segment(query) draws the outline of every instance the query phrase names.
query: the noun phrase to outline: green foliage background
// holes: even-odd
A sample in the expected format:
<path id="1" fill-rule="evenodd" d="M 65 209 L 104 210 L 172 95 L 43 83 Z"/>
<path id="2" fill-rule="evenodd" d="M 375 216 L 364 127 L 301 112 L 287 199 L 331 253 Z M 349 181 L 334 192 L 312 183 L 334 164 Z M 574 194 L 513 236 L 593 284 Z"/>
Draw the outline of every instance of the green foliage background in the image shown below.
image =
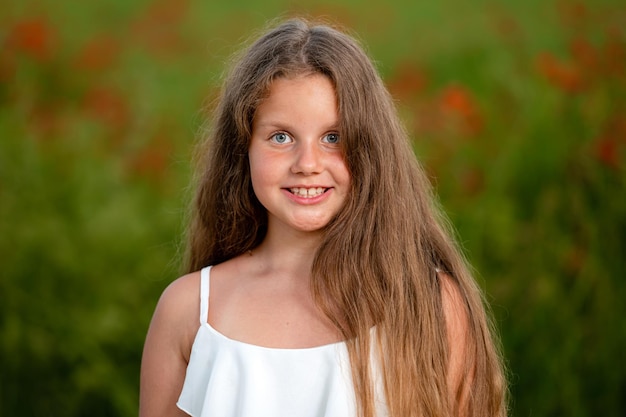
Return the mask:
<path id="1" fill-rule="evenodd" d="M 626 7 L 618 0 L 590 1 L 391 1 L 368 5 L 355 1 L 298 2 L 283 0 L 223 2 L 162 0 L 67 2 L 32 0 L 1 5 L 0 25 L 0 416 L 131 416 L 137 413 L 139 364 L 145 331 L 161 290 L 179 274 L 179 246 L 188 196 L 189 160 L 205 115 L 202 109 L 215 96 L 224 63 L 241 42 L 279 15 L 323 16 L 354 31 L 367 46 L 396 99 L 419 156 L 427 168 L 494 309 L 510 371 L 512 416 L 622 416 L 626 411 L 626 195 Z"/>

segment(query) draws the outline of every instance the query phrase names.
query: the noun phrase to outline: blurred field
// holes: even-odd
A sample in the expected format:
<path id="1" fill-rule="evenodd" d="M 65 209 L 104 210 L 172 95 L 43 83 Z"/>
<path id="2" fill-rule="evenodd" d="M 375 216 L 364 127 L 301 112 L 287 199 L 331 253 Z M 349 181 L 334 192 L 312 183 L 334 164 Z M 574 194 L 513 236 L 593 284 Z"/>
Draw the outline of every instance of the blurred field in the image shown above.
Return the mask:
<path id="1" fill-rule="evenodd" d="M 354 31 L 367 46 L 397 101 L 419 157 L 424 163 L 494 309 L 510 370 L 512 416 L 621 416 L 626 415 L 626 6 L 620 1 L 390 1 L 368 6 L 356 1 L 303 2 L 279 1 L 201 2 L 166 0 L 62 2 L 32 0 L 1 5 L 0 23 L 0 416 L 131 416 L 137 413 L 139 361 L 146 328 L 161 290 L 179 274 L 179 248 L 188 193 L 190 154 L 206 115 L 202 109 L 215 97 L 224 63 L 239 44 L 274 17 L 301 14 L 323 16 Z"/>

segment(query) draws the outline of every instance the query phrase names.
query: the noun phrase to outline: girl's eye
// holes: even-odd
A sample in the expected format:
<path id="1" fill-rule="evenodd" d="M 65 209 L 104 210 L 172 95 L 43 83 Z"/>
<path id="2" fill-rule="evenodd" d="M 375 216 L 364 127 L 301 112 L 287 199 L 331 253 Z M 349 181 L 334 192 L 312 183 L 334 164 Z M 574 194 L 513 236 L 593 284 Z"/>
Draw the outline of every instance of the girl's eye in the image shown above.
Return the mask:
<path id="1" fill-rule="evenodd" d="M 281 132 L 279 133 L 275 133 L 270 139 L 276 143 L 282 144 L 287 143 L 288 143 L 292 141 L 291 137 L 285 133 Z"/>
<path id="2" fill-rule="evenodd" d="M 335 144 L 339 143 L 339 135 L 336 133 L 328 133 L 323 139 L 324 142 L 332 144 Z"/>

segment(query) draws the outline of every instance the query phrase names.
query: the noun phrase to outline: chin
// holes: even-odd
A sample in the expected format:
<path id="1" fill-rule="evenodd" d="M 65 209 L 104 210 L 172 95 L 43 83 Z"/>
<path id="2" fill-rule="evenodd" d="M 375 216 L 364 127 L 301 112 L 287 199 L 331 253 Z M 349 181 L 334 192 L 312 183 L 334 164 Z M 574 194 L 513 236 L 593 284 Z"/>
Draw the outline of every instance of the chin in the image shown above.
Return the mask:
<path id="1" fill-rule="evenodd" d="M 315 225 L 317 226 L 303 226 L 294 228 L 294 229 L 304 233 L 312 233 L 321 232 L 325 226 L 326 225 L 319 226 Z"/>
<path id="2" fill-rule="evenodd" d="M 326 222 L 318 222 L 312 223 L 298 224 L 293 226 L 294 229 L 303 232 L 321 232 L 328 224 L 327 220 Z"/>

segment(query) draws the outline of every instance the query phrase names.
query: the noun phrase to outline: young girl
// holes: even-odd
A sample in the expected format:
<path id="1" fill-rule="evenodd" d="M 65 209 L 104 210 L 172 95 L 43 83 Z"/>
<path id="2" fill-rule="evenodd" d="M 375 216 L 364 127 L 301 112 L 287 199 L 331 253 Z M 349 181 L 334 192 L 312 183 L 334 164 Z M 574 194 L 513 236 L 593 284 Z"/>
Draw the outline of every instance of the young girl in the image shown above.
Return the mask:
<path id="1" fill-rule="evenodd" d="M 373 65 L 354 39 L 329 27 L 292 19 L 267 32 L 243 54 L 225 82 L 208 142 L 202 152 L 188 248 L 188 273 L 167 287 L 158 304 L 147 337 L 142 363 L 140 413 L 142 417 L 189 415 L 198 417 L 271 416 L 364 416 L 506 416 L 505 383 L 501 362 L 481 294 L 432 197 L 430 186 L 414 156 L 391 99 Z"/>

